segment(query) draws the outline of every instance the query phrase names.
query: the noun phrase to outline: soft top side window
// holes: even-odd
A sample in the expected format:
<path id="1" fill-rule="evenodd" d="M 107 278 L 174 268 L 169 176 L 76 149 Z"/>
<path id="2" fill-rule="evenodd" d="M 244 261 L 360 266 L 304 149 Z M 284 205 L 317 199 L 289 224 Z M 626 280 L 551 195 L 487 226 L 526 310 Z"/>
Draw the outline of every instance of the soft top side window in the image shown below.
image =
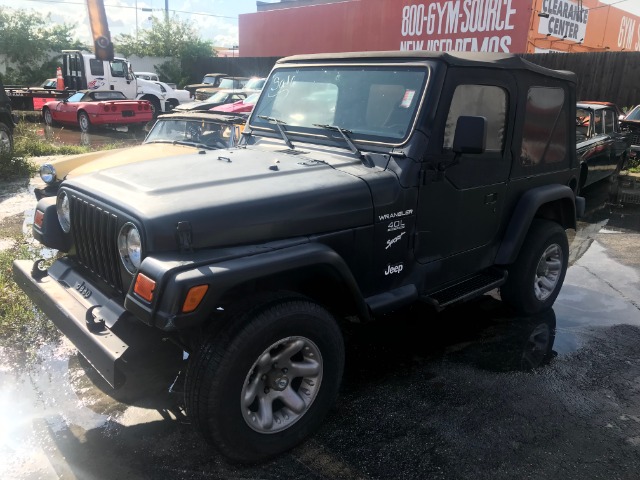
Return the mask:
<path id="1" fill-rule="evenodd" d="M 464 84 L 456 87 L 451 104 L 445 127 L 443 149 L 451 149 L 456 131 L 456 124 L 459 116 L 481 116 L 487 118 L 487 136 L 486 151 L 502 152 L 504 148 L 506 129 L 506 120 L 508 105 L 507 91 L 497 86 Z"/>
<path id="2" fill-rule="evenodd" d="M 567 113 L 565 103 L 565 93 L 563 88 L 534 86 L 529 89 L 527 98 L 520 156 L 521 166 L 528 171 L 533 168 L 537 172 L 544 171 L 565 159 L 568 132 L 567 127 Z"/>

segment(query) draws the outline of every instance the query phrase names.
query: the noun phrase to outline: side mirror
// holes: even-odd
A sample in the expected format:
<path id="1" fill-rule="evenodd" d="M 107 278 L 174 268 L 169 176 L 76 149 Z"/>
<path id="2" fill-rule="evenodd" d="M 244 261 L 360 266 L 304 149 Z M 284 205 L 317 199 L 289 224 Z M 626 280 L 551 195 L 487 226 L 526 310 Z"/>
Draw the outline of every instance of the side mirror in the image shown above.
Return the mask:
<path id="1" fill-rule="evenodd" d="M 487 121 L 485 117 L 477 116 L 460 116 L 457 121 L 456 127 L 456 131 L 453 143 L 453 151 L 458 155 L 468 153 L 474 154 L 483 153 L 486 148 L 487 126 Z"/>

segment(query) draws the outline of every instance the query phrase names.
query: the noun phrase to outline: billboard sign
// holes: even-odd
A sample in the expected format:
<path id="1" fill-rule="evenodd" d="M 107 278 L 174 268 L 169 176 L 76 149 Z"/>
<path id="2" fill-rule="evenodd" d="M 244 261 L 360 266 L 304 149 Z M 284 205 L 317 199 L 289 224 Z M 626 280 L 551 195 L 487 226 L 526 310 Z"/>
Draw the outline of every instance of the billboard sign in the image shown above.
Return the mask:
<path id="1" fill-rule="evenodd" d="M 531 15 L 531 0 L 437 0 L 433 1 L 399 0 L 352 0 L 340 2 L 316 4 L 296 7 L 275 9 L 240 15 L 239 23 L 240 37 L 240 46 L 244 56 L 284 56 L 293 54 L 356 51 L 422 50 L 443 51 L 526 52 Z"/>
<path id="2" fill-rule="evenodd" d="M 576 2 L 569 0 L 543 0 L 542 5 L 538 33 L 556 38 L 579 42 L 584 41 L 586 35 L 589 10 Z"/>
<path id="3" fill-rule="evenodd" d="M 442 1 L 406 4 L 402 6 L 399 50 L 407 50 L 508 52 L 513 52 L 514 42 L 519 45 L 522 38 L 526 38 L 526 22 L 523 26 L 522 19 L 528 17 L 530 4 L 516 0 L 449 0 Z"/>

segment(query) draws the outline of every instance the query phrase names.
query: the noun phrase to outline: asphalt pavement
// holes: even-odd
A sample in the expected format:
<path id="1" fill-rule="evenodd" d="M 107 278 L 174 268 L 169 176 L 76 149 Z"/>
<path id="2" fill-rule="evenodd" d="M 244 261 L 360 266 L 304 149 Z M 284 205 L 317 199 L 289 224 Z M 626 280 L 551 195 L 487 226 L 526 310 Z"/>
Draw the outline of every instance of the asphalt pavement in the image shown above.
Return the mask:
<path id="1" fill-rule="evenodd" d="M 145 352 L 134 375 L 120 391 L 112 391 L 66 341 L 42 347 L 30 369 L 20 369 L 2 362 L 0 369 L 0 479 L 54 479 L 440 479 L 444 480 L 557 479 L 639 479 L 640 472 L 640 256 L 636 253 L 640 235 L 640 204 L 622 203 L 610 197 L 607 183 L 586 190 L 588 213 L 571 239 L 570 267 L 562 290 L 552 310 L 534 317 L 516 317 L 498 301 L 495 293 L 440 313 L 418 306 L 388 316 L 373 324 L 353 326 L 348 335 L 346 369 L 339 400 L 318 432 L 300 446 L 268 463 L 254 466 L 231 465 L 194 433 L 182 411 L 179 395 L 168 390 L 181 366 L 181 353 L 171 344 L 159 343 L 157 352 Z"/>

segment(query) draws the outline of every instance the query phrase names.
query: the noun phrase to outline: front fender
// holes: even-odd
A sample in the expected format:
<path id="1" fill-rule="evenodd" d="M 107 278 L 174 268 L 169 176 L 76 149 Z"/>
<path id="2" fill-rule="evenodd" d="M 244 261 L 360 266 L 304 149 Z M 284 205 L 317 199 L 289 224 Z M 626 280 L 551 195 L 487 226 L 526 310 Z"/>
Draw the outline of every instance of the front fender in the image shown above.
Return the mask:
<path id="1" fill-rule="evenodd" d="M 63 231 L 58 218 L 56 207 L 57 197 L 55 196 L 45 196 L 38 201 L 34 215 L 34 222 L 32 226 L 32 232 L 35 239 L 46 247 L 64 252 L 68 252 L 71 246 L 71 237 Z"/>
<path id="2" fill-rule="evenodd" d="M 139 272 L 157 282 L 152 302 L 147 302 L 134 292 L 135 278 L 125 300 L 125 308 L 146 323 L 167 331 L 186 328 L 202 324 L 211 318 L 211 314 L 219 305 L 226 293 L 242 285 L 249 284 L 276 275 L 307 268 L 320 266 L 331 270 L 332 274 L 338 276 L 347 288 L 358 315 L 365 319 L 369 318 L 369 312 L 353 275 L 341 256 L 328 246 L 318 243 L 303 243 L 283 248 L 245 256 L 237 256 L 207 263 L 200 261 L 192 263 L 181 261 L 159 261 L 151 259 L 145 259 Z M 191 287 L 207 284 L 209 288 L 206 295 L 196 310 L 190 313 L 181 313 L 180 311 L 187 293 Z"/>

